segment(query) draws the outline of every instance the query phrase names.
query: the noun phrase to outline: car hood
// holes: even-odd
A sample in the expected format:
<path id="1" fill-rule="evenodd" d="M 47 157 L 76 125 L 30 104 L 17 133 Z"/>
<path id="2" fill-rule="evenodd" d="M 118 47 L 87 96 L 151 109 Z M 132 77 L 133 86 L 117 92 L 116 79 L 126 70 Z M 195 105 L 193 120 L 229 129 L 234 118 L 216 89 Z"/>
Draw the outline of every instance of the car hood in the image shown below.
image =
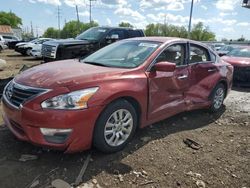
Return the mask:
<path id="1" fill-rule="evenodd" d="M 229 51 L 222 50 L 218 50 L 217 53 L 220 54 L 227 54 Z"/>
<path id="2" fill-rule="evenodd" d="M 42 88 L 51 89 L 57 87 L 66 87 L 70 89 L 84 84 L 86 85 L 97 84 L 99 80 L 101 83 L 105 80 L 115 79 L 115 78 L 119 79 L 122 74 L 130 70 L 130 69 L 117 68 L 97 66 L 84 63 L 80 63 L 77 59 L 73 60 L 58 61 L 45 64 L 34 67 L 27 70 L 15 77 L 15 82 L 28 86 Z"/>
<path id="3" fill-rule="evenodd" d="M 70 45 L 85 44 L 90 44 L 90 42 L 86 40 L 78 40 L 67 39 L 63 40 L 56 40 L 45 42 L 44 44 L 53 46 L 64 45 Z"/>
<path id="4" fill-rule="evenodd" d="M 16 44 L 17 47 L 20 46 L 28 44 L 30 42 L 20 42 Z"/>
<path id="5" fill-rule="evenodd" d="M 227 56 L 223 56 L 222 59 L 227 62 L 234 66 L 243 67 L 250 67 L 250 58 L 236 57 Z"/>

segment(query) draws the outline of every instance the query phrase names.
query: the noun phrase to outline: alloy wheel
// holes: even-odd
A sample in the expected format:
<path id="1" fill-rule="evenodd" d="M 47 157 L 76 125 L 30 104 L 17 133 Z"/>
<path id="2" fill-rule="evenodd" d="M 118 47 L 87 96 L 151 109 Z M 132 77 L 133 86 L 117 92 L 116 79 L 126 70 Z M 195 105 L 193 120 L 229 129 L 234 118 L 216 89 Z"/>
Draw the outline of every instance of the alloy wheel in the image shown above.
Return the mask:
<path id="1" fill-rule="evenodd" d="M 132 114 L 127 110 L 125 109 L 119 109 L 112 113 L 110 117 L 108 119 L 105 125 L 104 130 L 104 137 L 107 144 L 114 147 L 115 146 L 119 146 L 123 144 L 129 137 L 132 131 L 133 127 L 133 123 L 134 123 Z"/>
<path id="2" fill-rule="evenodd" d="M 215 109 L 219 109 L 223 103 L 224 97 L 224 89 L 220 87 L 216 90 L 214 97 L 214 102 L 213 100 L 214 107 Z"/>

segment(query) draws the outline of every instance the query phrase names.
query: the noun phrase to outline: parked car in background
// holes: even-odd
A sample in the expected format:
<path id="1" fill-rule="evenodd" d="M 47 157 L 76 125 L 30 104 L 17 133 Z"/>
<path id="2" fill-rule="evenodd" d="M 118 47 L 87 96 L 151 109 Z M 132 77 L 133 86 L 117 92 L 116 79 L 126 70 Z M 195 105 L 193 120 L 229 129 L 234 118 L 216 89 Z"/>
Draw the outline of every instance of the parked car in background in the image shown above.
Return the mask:
<path id="1" fill-rule="evenodd" d="M 31 56 L 37 59 L 43 58 L 42 57 L 42 53 L 41 55 L 42 48 L 42 44 L 39 44 L 35 45 L 32 49 L 30 53 Z"/>
<path id="2" fill-rule="evenodd" d="M 8 47 L 9 42 L 17 41 L 21 39 L 16 38 L 18 37 L 7 35 L 0 35 L 0 38 L 5 41 L 5 43 Z"/>
<path id="3" fill-rule="evenodd" d="M 16 44 L 15 51 L 21 53 L 23 55 L 30 55 L 30 53 L 33 47 L 35 47 L 35 46 L 43 44 L 44 42 L 52 40 L 51 38 L 38 38 L 34 40 L 33 41 L 20 43 Z"/>
<path id="4" fill-rule="evenodd" d="M 225 55 L 234 49 L 238 47 L 239 46 L 231 45 L 226 45 L 222 47 L 221 47 L 217 52 L 219 56 L 224 56 Z"/>
<path id="5" fill-rule="evenodd" d="M 8 48 L 8 46 L 3 42 L 5 41 L 0 41 L 0 52 L 3 50 Z"/>
<path id="6" fill-rule="evenodd" d="M 226 45 L 223 43 L 214 43 L 210 45 L 214 50 L 218 51 L 224 46 Z"/>
<path id="7" fill-rule="evenodd" d="M 60 40 L 52 41 L 44 43 L 42 47 L 42 54 L 45 62 L 59 60 L 77 58 L 83 57 L 88 55 L 107 45 L 122 39 L 137 37 L 144 37 L 145 35 L 143 31 L 138 29 L 127 28 L 117 27 L 119 28 L 105 27 L 95 27 L 89 29 L 78 36 L 74 39 Z"/>
<path id="8" fill-rule="evenodd" d="M 228 63 L 229 63 L 234 66 L 234 75 L 233 80 L 236 85 L 243 86 L 250 86 L 250 46 L 242 46 L 233 50 L 226 55 L 221 58 Z"/>
<path id="9" fill-rule="evenodd" d="M 34 144 L 63 150 L 67 152 L 73 152 L 85 150 L 93 146 L 104 152 L 115 152 L 123 149 L 133 136 L 137 128 L 141 128 L 174 115 L 181 112 L 204 108 L 216 112 L 222 109 L 224 99 L 232 87 L 233 67 L 219 58 L 215 52 L 201 43 L 185 39 L 160 37 L 144 37 L 119 41 L 101 49 L 81 61 L 74 59 L 61 61 L 40 65 L 30 69 L 15 77 L 5 88 L 2 101 L 4 121 L 13 134 L 21 140 L 28 141 Z"/>

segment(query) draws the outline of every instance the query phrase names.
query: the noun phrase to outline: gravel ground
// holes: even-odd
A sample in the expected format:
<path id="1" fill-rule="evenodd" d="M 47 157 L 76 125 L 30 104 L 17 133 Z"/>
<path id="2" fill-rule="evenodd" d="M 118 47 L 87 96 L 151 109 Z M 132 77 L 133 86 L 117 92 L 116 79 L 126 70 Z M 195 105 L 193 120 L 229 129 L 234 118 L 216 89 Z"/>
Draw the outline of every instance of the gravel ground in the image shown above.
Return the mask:
<path id="1" fill-rule="evenodd" d="M 84 174 L 82 181 L 82 186 L 97 187 L 168 187 L 215 187 L 250 188 L 250 89 L 242 88 L 234 88 L 226 100 L 224 109 L 219 113 L 215 114 L 211 114 L 203 110 L 182 113 L 138 131 L 135 137 L 125 150 L 114 154 L 103 154 L 93 149 L 85 152 L 74 154 L 64 154 L 61 152 L 45 150 L 34 146 L 28 143 L 18 141 L 4 126 L 0 126 L 0 187 L 8 188 L 35 187 L 52 187 L 51 182 L 56 179 L 61 179 L 73 185 L 88 155 L 91 155 L 90 161 Z M 39 63 L 31 58 L 20 56 L 12 51 L 8 50 L 0 54 L 0 59 L 5 59 L 8 63 L 6 70 L 0 72 L 0 79 L 17 73 L 19 68 L 24 64 L 31 65 Z M 191 139 L 200 144 L 200 149 L 196 150 L 186 146 L 183 141 L 187 138 Z M 38 158 L 27 162 L 21 161 L 23 154 L 33 155 Z M 0 124 L 3 122 L 0 117 Z M 56 186 L 56 181 L 52 183 Z M 59 181 L 59 187 L 62 187 Z"/>

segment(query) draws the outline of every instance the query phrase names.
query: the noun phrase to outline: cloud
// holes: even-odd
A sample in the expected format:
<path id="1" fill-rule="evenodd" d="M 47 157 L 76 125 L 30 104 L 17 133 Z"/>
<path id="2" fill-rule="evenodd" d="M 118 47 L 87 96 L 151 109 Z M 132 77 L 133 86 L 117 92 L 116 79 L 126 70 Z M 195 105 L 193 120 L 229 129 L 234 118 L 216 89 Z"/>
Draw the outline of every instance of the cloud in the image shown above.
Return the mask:
<path id="1" fill-rule="evenodd" d="M 231 16 L 235 16 L 239 14 L 236 12 L 229 12 L 231 13 L 227 12 L 220 12 L 219 15 L 220 17 Z"/>
<path id="2" fill-rule="evenodd" d="M 112 21 L 108 18 L 107 17 L 106 21 L 109 26 L 112 25 Z"/>
<path id="3" fill-rule="evenodd" d="M 248 22 L 241 22 L 236 24 L 239 26 L 247 27 L 250 26 L 250 23 Z"/>
<path id="4" fill-rule="evenodd" d="M 201 8 L 205 10 L 209 9 L 204 5 L 201 5 Z"/>
<path id="5" fill-rule="evenodd" d="M 84 12 L 79 12 L 79 16 L 85 17 L 89 17 L 89 11 L 82 11 Z"/>
<path id="6" fill-rule="evenodd" d="M 234 28 L 230 27 L 225 27 L 227 28 L 223 28 L 222 31 L 224 32 L 231 33 L 235 32 Z"/>
<path id="7" fill-rule="evenodd" d="M 45 13 L 48 15 L 53 15 L 54 14 L 53 11 L 52 11 L 49 9 L 45 9 Z"/>
<path id="8" fill-rule="evenodd" d="M 77 5 L 79 7 L 86 7 L 87 5 L 85 1 L 81 0 L 64 0 L 64 3 L 69 6 L 71 7 L 75 7 Z"/>
<path id="9" fill-rule="evenodd" d="M 187 16 L 176 15 L 169 13 L 160 13 L 156 14 L 147 14 L 147 17 L 151 19 L 152 21 L 156 23 L 159 22 L 157 23 L 162 23 L 166 20 L 167 23 L 176 24 L 176 23 L 185 25 L 186 24 L 188 23 L 189 17 Z"/>
<path id="10" fill-rule="evenodd" d="M 61 4 L 62 4 L 60 0 L 28 0 L 29 3 L 34 3 L 32 4 L 39 3 L 43 3 L 52 5 L 57 6 L 61 6 Z M 22 2 L 24 0 L 18 0 Z"/>
<path id="11" fill-rule="evenodd" d="M 174 3 L 170 3 L 167 7 L 167 10 L 178 11 L 183 10 L 184 9 L 184 5 L 182 3 L 178 2 L 172 2 Z"/>
<path id="12" fill-rule="evenodd" d="M 147 9 L 162 10 L 179 11 L 180 11 L 184 9 L 184 4 L 190 4 L 191 2 L 191 0 L 140 0 L 139 5 L 141 10 Z M 201 1 L 202 0 L 194 0 L 194 3 L 197 3 Z"/>
<path id="13" fill-rule="evenodd" d="M 121 7 L 117 9 L 114 12 L 114 14 L 119 15 L 121 17 L 128 17 L 137 21 L 143 21 L 145 17 L 137 11 L 131 9 L 129 8 Z"/>
<path id="14" fill-rule="evenodd" d="M 215 4 L 216 8 L 222 11 L 230 11 L 234 10 L 238 3 L 239 5 L 240 1 L 241 0 L 218 0 Z"/>

